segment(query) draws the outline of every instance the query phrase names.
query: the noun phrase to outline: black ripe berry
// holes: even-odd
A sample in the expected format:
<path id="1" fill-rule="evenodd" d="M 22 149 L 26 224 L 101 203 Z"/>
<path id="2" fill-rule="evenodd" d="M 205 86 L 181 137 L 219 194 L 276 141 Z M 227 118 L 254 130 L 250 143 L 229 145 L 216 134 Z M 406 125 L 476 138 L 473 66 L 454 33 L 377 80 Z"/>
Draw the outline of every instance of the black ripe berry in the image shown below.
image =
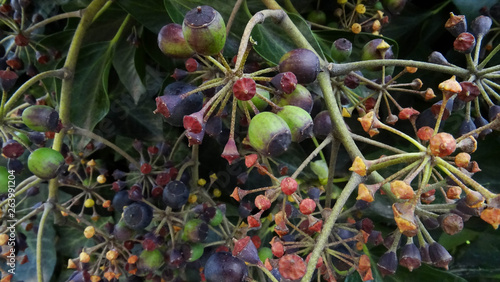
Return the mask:
<path id="1" fill-rule="evenodd" d="M 319 59 L 315 53 L 307 49 L 298 48 L 290 51 L 283 55 L 279 63 L 279 72 L 290 72 L 294 73 L 297 79 L 298 83 L 305 84 L 311 83 L 315 81 L 318 74 L 320 70 L 320 64 Z"/>
<path id="2" fill-rule="evenodd" d="M 148 226 L 152 222 L 153 212 L 151 207 L 141 202 L 136 202 L 126 207 L 123 212 L 123 220 L 128 227 L 134 230 L 141 230 Z"/>
<path id="3" fill-rule="evenodd" d="M 197 88 L 195 86 L 182 82 L 174 82 L 167 86 L 164 91 L 164 95 L 156 98 L 157 109 L 154 111 L 160 113 L 166 118 L 166 122 L 174 126 L 183 126 L 183 116 L 199 111 L 202 107 L 203 101 L 203 94 L 199 92 L 194 93 L 184 98 L 181 95 Z"/>
<path id="4" fill-rule="evenodd" d="M 163 191 L 163 200 L 165 204 L 173 209 L 178 209 L 182 207 L 187 201 L 189 196 L 189 190 L 187 186 L 181 181 L 174 180 L 168 183 L 165 187 Z"/>
<path id="5" fill-rule="evenodd" d="M 222 281 L 231 282 L 238 282 L 243 281 L 248 275 L 248 269 L 246 265 L 243 261 L 238 258 L 234 257 L 231 253 L 225 252 L 217 252 L 210 256 L 205 265 L 204 270 L 204 274 L 207 282 L 218 282 Z"/>

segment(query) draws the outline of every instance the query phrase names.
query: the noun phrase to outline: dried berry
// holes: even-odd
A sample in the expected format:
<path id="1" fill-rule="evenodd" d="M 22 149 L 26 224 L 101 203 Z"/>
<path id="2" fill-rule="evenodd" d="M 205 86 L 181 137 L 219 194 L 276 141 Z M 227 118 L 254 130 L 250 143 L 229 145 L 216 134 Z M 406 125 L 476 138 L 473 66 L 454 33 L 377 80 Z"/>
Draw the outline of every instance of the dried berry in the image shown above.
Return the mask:
<path id="1" fill-rule="evenodd" d="M 454 50 L 465 54 L 470 54 L 475 46 L 476 42 L 475 38 L 472 34 L 467 32 L 463 32 L 458 35 L 454 42 L 453 47 L 454 45 Z"/>
<path id="2" fill-rule="evenodd" d="M 447 156 L 451 154 L 455 151 L 456 146 L 456 142 L 452 135 L 448 133 L 442 133 L 444 132 L 434 135 L 430 140 L 429 147 L 431 151 L 432 154 L 439 157 L 443 157 Z"/>
<path id="3" fill-rule="evenodd" d="M 450 17 L 445 24 L 445 28 L 455 37 L 456 37 L 460 34 L 467 31 L 467 26 L 466 19 L 464 15 L 455 15 L 452 13 L 450 13 Z"/>

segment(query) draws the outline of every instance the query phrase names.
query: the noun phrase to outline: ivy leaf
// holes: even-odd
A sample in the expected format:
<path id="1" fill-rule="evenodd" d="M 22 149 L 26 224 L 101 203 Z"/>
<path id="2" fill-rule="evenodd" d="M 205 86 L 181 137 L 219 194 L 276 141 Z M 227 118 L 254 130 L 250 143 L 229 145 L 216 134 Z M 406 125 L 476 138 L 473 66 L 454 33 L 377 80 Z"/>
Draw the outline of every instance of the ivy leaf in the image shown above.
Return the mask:
<path id="1" fill-rule="evenodd" d="M 499 2 L 497 1 L 499 0 L 477 0 L 473 1 L 467 0 L 452 0 L 459 10 L 461 14 L 465 15 L 468 21 L 471 21 L 476 17 L 480 15 L 480 9 L 484 7 L 490 7 Z"/>
<path id="2" fill-rule="evenodd" d="M 107 90 L 108 84 L 108 77 L 114 52 L 114 48 L 112 48 L 109 42 L 100 42 L 83 47 L 78 58 L 76 71 L 74 77 L 73 90 L 71 94 L 70 117 L 71 122 L 75 125 L 90 130 L 92 130 L 99 121 L 102 120 L 109 110 L 109 102 Z"/>
<path id="3" fill-rule="evenodd" d="M 169 15 L 165 9 L 161 1 L 153 0 L 143 0 L 139 1 L 135 0 L 122 0 L 115 2 L 120 6 L 129 13 L 139 22 L 147 28 L 152 31 L 158 33 L 162 26 L 172 22 Z"/>
<path id="4" fill-rule="evenodd" d="M 252 38 L 258 43 L 254 47 L 256 52 L 270 63 L 277 65 L 282 56 L 289 51 L 298 48 L 298 47 L 288 35 L 284 32 L 282 28 L 277 25 L 270 20 L 266 20 L 265 22 L 255 27 L 252 32 Z M 302 17 L 294 14 L 289 14 L 289 17 L 299 30 L 320 56 L 324 58 L 323 51 L 309 27 Z"/>
<path id="5" fill-rule="evenodd" d="M 113 66 L 116 71 L 121 82 L 129 92 L 133 99 L 135 104 L 138 103 L 142 95 L 146 93 L 146 88 L 140 76 L 139 71 L 144 72 L 144 64 L 140 64 L 141 59 L 136 56 L 137 53 L 141 51 L 132 44 L 128 44 L 123 38 L 117 46 L 114 58 L 113 59 Z M 139 70 L 140 67 L 143 70 Z"/>

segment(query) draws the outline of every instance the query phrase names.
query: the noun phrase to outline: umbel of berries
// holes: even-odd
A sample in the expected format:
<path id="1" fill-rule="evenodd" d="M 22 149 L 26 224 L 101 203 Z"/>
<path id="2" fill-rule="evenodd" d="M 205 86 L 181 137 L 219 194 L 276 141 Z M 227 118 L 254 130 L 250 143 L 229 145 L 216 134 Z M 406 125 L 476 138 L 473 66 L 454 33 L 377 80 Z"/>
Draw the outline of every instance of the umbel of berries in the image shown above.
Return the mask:
<path id="1" fill-rule="evenodd" d="M 160 50 L 165 54 L 171 57 L 178 58 L 190 58 L 194 53 L 194 52 L 186 41 L 183 34 L 182 26 L 175 23 L 171 23 L 164 26 L 160 31 L 157 39 Z"/>
<path id="2" fill-rule="evenodd" d="M 211 7 L 206 5 L 202 6 L 199 6 L 189 11 L 186 15 L 183 22 L 182 28 L 184 36 L 190 47 L 198 53 L 204 55 L 214 55 L 218 53 L 223 49 L 226 39 L 226 29 L 224 21 L 220 13 Z"/>
<path id="3" fill-rule="evenodd" d="M 291 131 L 286 122 L 282 118 L 275 114 L 270 112 L 262 112 L 253 117 L 249 125 L 248 132 L 248 136 L 251 146 L 260 153 L 266 156 L 277 156 L 285 152 L 290 144 L 292 139 Z"/>
<path id="4" fill-rule="evenodd" d="M 298 83 L 305 84 L 311 83 L 315 81 L 318 74 L 320 70 L 320 64 L 319 59 L 316 54 L 312 51 L 307 49 L 299 48 L 290 51 L 283 55 L 279 62 L 279 71 L 283 73 L 284 72 L 291 72 L 295 74 Z"/>

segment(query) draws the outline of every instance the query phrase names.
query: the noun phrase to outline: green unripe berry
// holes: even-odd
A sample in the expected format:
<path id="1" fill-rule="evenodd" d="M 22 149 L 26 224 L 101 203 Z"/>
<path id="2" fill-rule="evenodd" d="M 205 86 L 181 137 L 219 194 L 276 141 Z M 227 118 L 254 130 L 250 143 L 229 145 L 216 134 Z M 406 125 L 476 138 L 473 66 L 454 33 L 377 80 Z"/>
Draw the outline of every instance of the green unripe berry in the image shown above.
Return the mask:
<path id="1" fill-rule="evenodd" d="M 42 179 L 51 179 L 57 176 L 61 169 L 64 163 L 64 158 L 61 153 L 57 151 L 50 148 L 39 148 L 31 153 L 28 159 L 28 168 L 33 174 Z"/>
<path id="2" fill-rule="evenodd" d="M 300 142 L 308 138 L 312 137 L 313 121 L 311 117 L 308 112 L 299 107 L 288 105 L 283 107 L 283 109 L 276 114 L 283 119 L 287 124 L 290 129 L 291 133 L 291 140 L 294 142 Z"/>
<path id="3" fill-rule="evenodd" d="M 220 52 L 224 47 L 226 39 L 226 29 L 224 21 L 220 13 L 211 7 L 206 5 L 202 6 L 199 6 L 189 11 L 185 16 L 182 27 L 184 37 L 191 48 L 200 54 L 209 56 L 210 55 L 214 55 Z"/>
<path id="4" fill-rule="evenodd" d="M 352 43 L 348 40 L 344 38 L 339 38 L 333 42 L 331 50 L 331 57 L 337 62 L 343 62 L 347 60 L 350 56 L 352 52 Z"/>
<path id="5" fill-rule="evenodd" d="M 25 109 L 22 114 L 22 119 L 24 124 L 32 130 L 41 132 L 52 131 L 56 131 L 59 121 L 59 116 L 57 112 L 52 108 L 48 106 L 44 105 L 34 105 Z"/>
<path id="6" fill-rule="evenodd" d="M 256 107 L 259 111 L 260 111 L 264 110 L 267 106 L 268 105 L 266 101 L 262 100 L 258 95 L 256 95 L 250 100 Z M 245 107 L 250 111 L 248 112 L 253 113 L 253 110 L 250 104 L 240 100 L 237 101 L 237 102 L 240 109 L 243 111 Z M 271 97 L 270 96 L 269 92 L 263 89 L 257 88 L 256 91 L 259 94 L 269 99 Z"/>
<path id="7" fill-rule="evenodd" d="M 271 248 L 267 247 L 261 247 L 260 249 L 259 247 L 258 253 L 259 259 L 260 259 L 263 264 L 267 258 L 272 259 L 273 255 Z"/>
<path id="8" fill-rule="evenodd" d="M 266 156 L 277 156 L 285 152 L 290 144 L 292 136 L 291 135 L 290 129 L 287 124 L 282 118 L 275 114 L 270 112 L 262 112 L 252 118 L 248 130 L 248 137 L 251 146 L 260 153 Z"/>
<path id="9" fill-rule="evenodd" d="M 216 210 L 215 214 L 211 220 L 209 222 L 210 225 L 215 227 L 221 224 L 223 220 L 223 215 L 220 209 L 216 208 Z"/>
<path id="10" fill-rule="evenodd" d="M 204 252 L 204 245 L 200 243 L 190 244 L 190 250 L 189 257 L 188 261 L 191 262 L 198 260 L 203 254 Z"/>
<path id="11" fill-rule="evenodd" d="M 297 84 L 295 89 L 292 93 L 284 95 L 275 95 L 276 103 L 277 105 L 282 107 L 288 105 L 296 106 L 301 108 L 308 112 L 311 111 L 314 103 L 313 98 L 309 90 L 305 87 L 299 84 Z"/>
<path id="12" fill-rule="evenodd" d="M 149 270 L 155 270 L 159 268 L 163 265 L 164 261 L 165 260 L 163 255 L 158 248 L 154 250 L 150 251 L 144 250 L 142 251 L 139 257 L 138 268 L 141 268 Z"/>

